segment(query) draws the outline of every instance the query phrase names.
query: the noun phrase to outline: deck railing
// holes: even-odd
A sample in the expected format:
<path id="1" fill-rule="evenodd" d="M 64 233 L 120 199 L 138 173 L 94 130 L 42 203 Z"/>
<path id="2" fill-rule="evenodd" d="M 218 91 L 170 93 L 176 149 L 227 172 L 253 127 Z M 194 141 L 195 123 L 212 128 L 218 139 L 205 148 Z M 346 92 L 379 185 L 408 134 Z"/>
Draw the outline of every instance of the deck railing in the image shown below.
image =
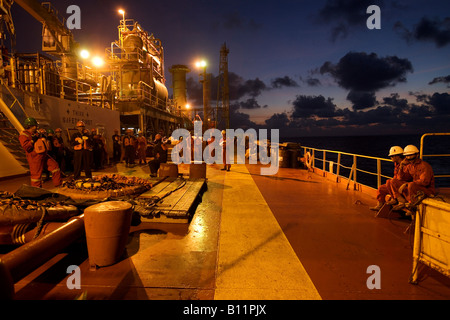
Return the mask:
<path id="1" fill-rule="evenodd" d="M 352 180 L 355 184 L 355 188 L 358 183 L 362 182 L 358 180 L 358 172 L 374 176 L 376 176 L 376 187 L 377 189 L 382 183 L 382 178 L 388 179 L 393 177 L 387 175 L 382 172 L 382 163 L 392 163 L 392 160 L 383 158 L 350 153 L 339 151 L 329 150 L 303 146 L 304 154 L 310 153 L 311 159 L 311 168 L 317 168 L 323 170 L 323 172 L 329 172 L 336 174 L 336 178 L 343 177 L 348 178 L 347 189 Z M 359 159 L 364 159 L 365 167 L 367 167 L 367 162 L 374 162 L 376 165 L 376 171 L 371 171 L 358 167 Z M 349 176 L 344 176 L 342 168 L 343 170 L 349 172 Z M 321 167 L 315 165 L 317 161 L 321 163 Z M 361 183 L 368 186 L 374 188 L 375 186 L 373 185 Z"/>
<path id="2" fill-rule="evenodd" d="M 309 152 L 310 159 L 310 167 L 320 169 L 324 172 L 330 172 L 336 175 L 338 181 L 340 177 L 348 179 L 347 190 L 352 180 L 355 188 L 360 184 L 373 188 L 377 188 L 384 183 L 383 180 L 392 178 L 393 167 L 392 160 L 385 158 L 369 156 L 332 150 L 314 148 L 306 146 L 302 146 L 305 157 Z M 450 157 L 450 154 L 424 154 L 425 138 L 429 136 L 446 136 L 450 137 L 450 133 L 428 133 L 421 136 L 420 149 L 420 158 L 430 157 L 437 158 L 441 158 Z M 435 174 L 435 178 L 450 178 L 450 174 Z M 376 183 L 370 183 L 368 176 L 376 177 Z M 362 173 L 366 176 L 363 178 L 359 178 L 359 173 Z M 450 167 L 445 167 L 445 170 L 450 173 Z M 344 171 L 349 175 L 344 175 Z"/>

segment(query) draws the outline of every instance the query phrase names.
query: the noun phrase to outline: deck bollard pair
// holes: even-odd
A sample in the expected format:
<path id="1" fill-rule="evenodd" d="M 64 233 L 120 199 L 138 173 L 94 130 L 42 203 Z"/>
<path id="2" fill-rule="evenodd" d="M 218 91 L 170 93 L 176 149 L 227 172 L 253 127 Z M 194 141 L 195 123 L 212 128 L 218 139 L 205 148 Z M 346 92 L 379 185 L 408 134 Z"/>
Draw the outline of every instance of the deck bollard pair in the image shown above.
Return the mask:
<path id="1" fill-rule="evenodd" d="M 206 163 L 204 162 L 197 162 L 193 161 L 189 166 L 189 178 L 192 179 L 205 179 L 206 177 Z M 159 177 L 178 177 L 179 173 L 178 169 L 178 165 L 173 163 L 162 163 L 159 169 L 158 174 Z"/>

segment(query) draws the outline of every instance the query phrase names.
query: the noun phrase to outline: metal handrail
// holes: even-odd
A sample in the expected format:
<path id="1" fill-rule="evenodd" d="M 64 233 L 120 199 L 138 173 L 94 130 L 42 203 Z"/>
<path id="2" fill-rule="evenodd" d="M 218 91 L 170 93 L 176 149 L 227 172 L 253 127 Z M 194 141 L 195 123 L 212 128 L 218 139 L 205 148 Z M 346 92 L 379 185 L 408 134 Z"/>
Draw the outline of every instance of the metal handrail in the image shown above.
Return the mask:
<path id="1" fill-rule="evenodd" d="M 337 168 L 336 172 L 337 178 L 344 177 L 340 175 L 340 168 L 351 170 L 349 181 L 353 180 L 355 184 L 355 190 L 356 188 L 356 184 L 362 184 L 357 181 L 357 172 L 362 172 L 366 174 L 377 176 L 377 188 L 379 188 L 381 184 L 381 178 L 389 179 L 393 177 L 381 173 L 381 161 L 392 162 L 392 160 L 384 158 L 363 155 L 339 151 L 315 148 L 306 146 L 302 146 L 304 153 L 311 152 L 312 161 L 311 167 L 321 169 L 315 166 L 315 160 L 323 161 L 322 170 L 326 173 L 326 165 L 330 163 L 335 163 L 335 162 L 327 159 L 327 154 L 337 154 Z M 450 136 L 450 133 L 427 133 L 422 135 L 420 145 L 420 158 L 427 157 L 450 157 L 450 154 L 423 154 L 424 138 L 428 136 Z M 357 167 L 357 158 L 373 159 L 377 161 L 377 172 L 372 172 L 364 170 Z M 341 164 L 341 156 L 344 155 L 353 156 L 353 162 L 352 167 L 348 167 Z M 448 178 L 450 175 L 444 174 L 442 175 L 434 175 L 435 178 Z M 316 158 L 315 153 L 320 152 L 323 154 L 322 158 Z M 371 188 L 373 187 L 365 185 Z"/>
<path id="2" fill-rule="evenodd" d="M 423 159 L 423 157 L 450 157 L 450 154 L 425 154 L 423 153 L 424 145 L 424 141 L 425 137 L 432 136 L 450 136 L 450 133 L 426 133 L 421 136 L 420 145 L 420 158 Z M 450 176 L 450 174 L 444 174 L 442 175 L 435 175 L 435 179 L 437 176 L 438 178 L 443 177 L 449 178 Z"/>
<path id="3" fill-rule="evenodd" d="M 349 178 L 349 184 L 352 179 L 355 184 L 355 190 L 356 188 L 356 184 L 362 184 L 359 182 L 357 182 L 357 172 L 360 172 L 372 175 L 377 176 L 377 189 L 381 184 L 381 178 L 392 178 L 392 176 L 388 176 L 381 173 L 381 161 L 392 162 L 392 160 L 384 158 L 370 156 L 351 153 L 339 151 L 302 146 L 305 154 L 308 152 L 312 153 L 312 167 L 317 168 L 315 165 L 315 159 L 322 161 L 323 165 L 322 169 L 325 173 L 326 169 L 326 164 L 333 163 L 334 165 L 335 161 L 327 160 L 327 154 L 337 154 L 337 163 L 336 161 L 337 168 L 336 172 L 337 178 L 343 177 L 340 173 L 340 168 L 351 170 Z M 377 172 L 373 172 L 367 171 L 357 167 L 357 158 L 362 158 L 376 160 L 377 162 Z M 353 160 L 352 167 L 344 166 L 341 162 L 341 155 L 353 156 Z M 316 158 L 315 153 L 320 151 L 324 156 L 321 158 Z M 371 188 L 371 186 L 366 186 Z"/>

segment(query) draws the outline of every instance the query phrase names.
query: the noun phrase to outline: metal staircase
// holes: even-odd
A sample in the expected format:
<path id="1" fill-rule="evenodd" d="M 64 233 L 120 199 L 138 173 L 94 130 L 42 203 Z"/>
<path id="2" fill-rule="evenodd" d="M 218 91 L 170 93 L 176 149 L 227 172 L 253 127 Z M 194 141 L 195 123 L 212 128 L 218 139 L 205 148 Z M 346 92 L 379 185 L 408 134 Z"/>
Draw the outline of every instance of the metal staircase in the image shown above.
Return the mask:
<path id="1" fill-rule="evenodd" d="M 0 111 L 0 141 L 3 145 L 15 158 L 24 168 L 28 170 L 28 164 L 25 153 L 19 141 L 18 136 L 18 132 L 12 125 L 9 119 L 5 116 L 3 112 Z"/>
<path id="2" fill-rule="evenodd" d="M 25 153 L 19 141 L 19 133 L 24 130 L 21 123 L 12 111 L 12 109 L 16 103 L 23 115 L 26 116 L 25 110 L 16 97 L 7 86 L 2 85 L 2 87 L 6 89 L 8 93 L 5 93 L 3 89 L 0 98 L 0 142 L 20 164 L 23 167 L 28 171 L 29 168 Z M 6 102 L 12 102 L 9 106 Z"/>

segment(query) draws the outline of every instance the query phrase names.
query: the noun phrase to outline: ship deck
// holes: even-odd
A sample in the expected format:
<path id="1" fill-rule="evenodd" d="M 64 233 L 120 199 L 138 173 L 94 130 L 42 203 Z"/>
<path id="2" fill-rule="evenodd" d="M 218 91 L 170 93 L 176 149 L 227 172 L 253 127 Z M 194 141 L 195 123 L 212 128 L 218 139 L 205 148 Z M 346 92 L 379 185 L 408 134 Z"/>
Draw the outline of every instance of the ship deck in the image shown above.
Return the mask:
<path id="1" fill-rule="evenodd" d="M 419 284 L 415 285 L 408 283 L 412 270 L 413 234 L 405 232 L 411 220 L 377 218 L 367 207 L 374 205 L 375 200 L 364 193 L 339 187 L 335 183 L 302 169 L 280 169 L 275 176 L 263 176 L 259 174 L 260 165 L 232 165 L 230 172 L 221 171 L 219 165 L 209 165 L 207 169 L 207 189 L 203 194 L 190 223 L 144 222 L 131 228 L 125 255 L 116 265 L 90 270 L 85 242 L 81 241 L 75 243 L 15 284 L 15 300 L 37 299 L 52 300 L 74 299 L 85 293 L 85 299 L 164 300 L 346 300 L 366 299 L 375 300 L 450 300 L 450 279 L 422 265 Z M 66 269 L 70 265 L 78 265 L 81 271 L 81 289 L 68 289 L 66 283 L 69 276 Z M 105 171 L 148 177 L 148 166 L 125 167 L 120 164 Z M 366 283 L 370 275 L 367 270 L 372 264 L 380 267 L 381 289 L 369 289 Z M 28 184 L 28 176 L 1 181 L 2 190 L 14 192 L 23 184 Z M 180 164 L 179 172 L 188 174 L 188 167 Z M 52 189 L 51 182 L 46 182 L 44 188 Z"/>

